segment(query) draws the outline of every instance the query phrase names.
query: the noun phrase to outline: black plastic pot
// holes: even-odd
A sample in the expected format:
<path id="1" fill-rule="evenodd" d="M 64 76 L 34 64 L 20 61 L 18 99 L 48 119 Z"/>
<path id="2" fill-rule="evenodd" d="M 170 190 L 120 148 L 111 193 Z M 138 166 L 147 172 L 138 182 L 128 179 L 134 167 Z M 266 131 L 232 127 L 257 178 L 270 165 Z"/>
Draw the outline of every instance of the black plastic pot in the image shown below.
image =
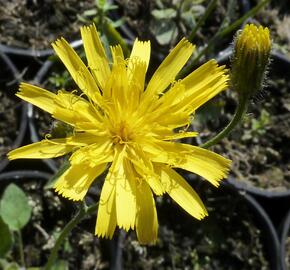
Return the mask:
<path id="1" fill-rule="evenodd" d="M 27 49 L 19 48 L 11 46 L 3 45 L 5 44 L 0 44 L 0 51 L 7 54 L 22 56 L 26 57 L 41 58 L 49 56 L 54 55 L 54 50 L 52 49 L 45 49 L 41 50 L 31 49 Z M 73 48 L 77 48 L 81 46 L 82 44 L 82 40 L 77 40 L 70 43 L 70 44 Z"/>
<path id="2" fill-rule="evenodd" d="M 12 182 L 19 181 L 23 181 L 23 179 L 37 179 L 48 180 L 50 179 L 52 175 L 48 173 L 36 170 L 16 170 L 18 171 L 13 171 L 5 172 L 0 174 L 0 185 L 6 183 L 6 184 Z"/>
<path id="3" fill-rule="evenodd" d="M 259 187 L 250 186 L 243 182 L 235 180 L 234 178 L 229 178 L 227 181 L 233 186 L 239 190 L 242 191 L 244 191 L 250 194 L 261 197 L 270 198 L 268 199 L 274 198 L 272 199 L 277 198 L 290 197 L 290 190 L 283 191 L 279 192 L 277 191 L 273 191 L 257 188 Z"/>
<path id="4" fill-rule="evenodd" d="M 182 269 L 185 265 L 190 268 L 194 266 L 203 268 L 204 259 L 213 260 L 208 269 L 232 269 L 239 266 L 233 260 L 236 255 L 235 251 L 227 250 L 223 244 L 228 240 L 227 236 L 234 241 L 243 239 L 239 233 L 245 228 L 243 224 L 248 224 L 248 228 L 254 226 L 255 230 L 260 231 L 259 236 L 259 243 L 262 244 L 262 249 L 269 266 L 268 270 L 281 270 L 280 265 L 280 246 L 277 234 L 269 217 L 262 207 L 251 195 L 240 192 L 228 184 L 223 184 L 218 190 L 210 189 L 214 191 L 213 196 L 218 205 L 213 202 L 208 206 L 209 201 L 203 198 L 208 196 L 197 187 L 196 190 L 203 199 L 209 211 L 209 216 L 201 221 L 196 221 L 181 209 L 173 203 L 167 203 L 166 196 L 162 198 L 162 204 L 158 199 L 156 200 L 159 223 L 159 234 L 157 246 L 139 246 L 135 241 L 135 237 L 129 234 L 122 241 L 123 250 L 122 267 L 117 269 L 142 269 L 175 268 Z M 214 217 L 215 212 L 217 216 L 222 216 L 226 215 L 227 226 L 232 226 L 232 230 L 227 227 L 225 236 L 223 227 L 221 227 L 224 223 Z M 249 248 L 257 241 L 251 238 Z M 250 256 L 246 259 L 239 257 L 239 261 L 251 260 Z M 221 214 L 219 214 L 219 205 L 224 205 Z M 217 240 L 216 244 L 210 244 L 204 246 L 203 243 L 211 243 Z M 233 208 L 235 213 L 235 218 L 231 220 Z M 205 185 L 202 190 L 206 191 L 209 185 Z M 214 210 L 210 211 L 209 207 L 215 205 Z M 246 216 L 250 216 L 251 220 L 242 218 Z M 242 240 L 244 245 L 250 240 Z M 241 226 L 240 230 L 236 231 L 237 226 Z M 182 250 L 189 250 L 184 255 Z M 241 212 L 246 208 L 248 212 Z M 227 258 L 223 262 L 223 255 Z M 202 185 L 205 183 L 201 182 L 197 185 Z M 192 255 L 187 254 L 196 254 L 197 258 Z M 226 264 L 228 268 L 220 268 L 225 266 Z M 233 202 L 227 199 L 232 198 Z M 229 212 L 224 212 L 226 208 Z M 219 257 L 219 262 L 215 261 Z M 138 260 L 135 265 L 135 259 Z M 238 269 L 246 269 L 244 268 L 235 268 Z"/>
<path id="5" fill-rule="evenodd" d="M 246 203 L 252 210 L 257 218 L 257 222 L 258 222 L 262 231 L 262 236 L 264 237 L 265 243 L 267 250 L 268 257 L 270 264 L 271 270 L 273 270 L 277 269 L 277 270 L 281 269 L 280 260 L 280 245 L 276 230 L 275 229 L 268 215 L 263 208 L 251 195 L 241 192 L 239 192 L 239 195 L 244 198 Z"/>
<path id="6" fill-rule="evenodd" d="M 20 104 L 19 112 L 17 114 L 19 119 L 19 123 L 18 127 L 17 134 L 12 145 L 11 144 L 11 149 L 17 148 L 21 145 L 25 135 L 27 126 L 27 105 L 23 102 L 18 104 Z M 0 51 L 0 56 L 1 60 L 5 65 L 7 69 L 11 74 L 11 78 L 15 80 L 17 83 L 20 77 L 19 72 L 12 62 L 11 61 L 8 56 L 1 52 Z M 1 171 L 6 167 L 9 162 L 7 158 L 2 159 L 4 160 L 0 160 L 0 171 Z M 6 91 L 7 91 L 8 94 L 13 94 L 9 92 L 12 90 L 10 86 L 8 90 L 8 88 L 2 89 Z M 7 80 L 7 78 L 1 78 L 1 80 Z"/>
<path id="7" fill-rule="evenodd" d="M 288 263 L 286 258 L 287 254 L 287 251 L 289 254 L 289 250 L 288 251 L 286 246 L 287 242 L 287 238 L 289 238 L 290 236 L 290 210 L 289 210 L 285 217 L 281 227 L 281 262 L 282 270 L 286 270 L 289 269 L 290 265 L 290 258 L 288 258 Z M 289 255 L 288 253 L 288 257 Z M 289 243 L 288 244 L 289 246 Z"/>
<path id="8" fill-rule="evenodd" d="M 259 203 L 251 196 L 247 194 L 241 193 L 239 194 L 244 197 L 247 204 L 252 207 L 253 211 L 255 213 L 261 227 L 267 248 L 269 261 L 270 261 L 271 269 L 275 270 L 276 269 L 281 269 L 280 262 L 280 246 L 277 234 L 275 229 L 269 217 L 265 211 Z"/>

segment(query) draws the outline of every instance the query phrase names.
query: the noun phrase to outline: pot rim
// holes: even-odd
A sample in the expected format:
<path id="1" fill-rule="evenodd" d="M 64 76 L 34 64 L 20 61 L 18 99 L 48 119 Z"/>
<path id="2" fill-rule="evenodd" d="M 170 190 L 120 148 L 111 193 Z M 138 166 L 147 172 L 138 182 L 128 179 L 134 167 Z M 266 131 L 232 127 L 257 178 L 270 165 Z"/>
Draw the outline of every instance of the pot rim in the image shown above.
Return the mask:
<path id="1" fill-rule="evenodd" d="M 242 191 L 243 190 L 238 190 L 226 181 L 221 183 L 222 186 L 226 187 L 231 190 L 246 201 L 247 205 L 252 209 L 254 213 L 257 218 L 257 226 L 264 234 L 260 236 L 263 237 L 263 242 L 266 248 L 267 256 L 269 262 L 272 270 L 281 269 L 280 262 L 280 244 L 278 235 L 276 230 L 269 216 L 259 202 L 255 199 L 253 195 L 247 193 Z"/>
<path id="2" fill-rule="evenodd" d="M 26 49 L 18 47 L 5 45 L 0 43 L 0 52 L 7 54 L 22 56 L 28 57 L 39 58 L 46 57 L 54 55 L 54 50 L 52 49 L 32 49 L 30 48 Z M 78 39 L 71 42 L 70 41 L 70 45 L 74 48 L 77 48 L 81 46 L 82 44 L 82 40 L 80 39 Z"/>
<path id="3" fill-rule="evenodd" d="M 1 181 L 19 180 L 25 177 L 34 178 L 32 179 L 39 178 L 43 178 L 44 180 L 48 180 L 51 178 L 52 174 L 43 171 L 35 170 L 16 170 L 12 171 L 0 173 L 0 181 Z"/>
<path id="4" fill-rule="evenodd" d="M 281 235 L 281 264 L 282 270 L 287 270 L 286 261 L 285 262 L 286 254 L 286 250 L 285 248 L 286 244 L 286 240 L 289 234 L 290 230 L 290 210 L 289 210 L 286 215 L 282 224 Z"/>

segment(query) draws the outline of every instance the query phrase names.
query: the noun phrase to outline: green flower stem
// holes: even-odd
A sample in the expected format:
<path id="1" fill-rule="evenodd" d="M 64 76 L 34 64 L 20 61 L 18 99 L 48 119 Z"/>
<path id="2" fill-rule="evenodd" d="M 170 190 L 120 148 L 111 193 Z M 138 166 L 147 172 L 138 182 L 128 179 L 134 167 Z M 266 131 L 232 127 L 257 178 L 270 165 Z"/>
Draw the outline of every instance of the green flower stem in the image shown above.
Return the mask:
<path id="1" fill-rule="evenodd" d="M 192 30 L 188 38 L 189 41 L 192 42 L 193 42 L 194 36 L 195 38 L 196 33 L 199 29 L 204 23 L 207 19 L 208 17 L 211 13 L 216 5 L 217 1 L 218 0 L 211 0 L 206 9 L 203 15 Z"/>
<path id="2" fill-rule="evenodd" d="M 20 259 L 21 266 L 25 268 L 24 250 L 23 246 L 23 242 L 22 235 L 20 230 L 17 230 L 16 232 L 18 239 L 18 244 Z"/>
<path id="3" fill-rule="evenodd" d="M 260 2 L 254 7 L 246 13 L 240 18 L 231 24 L 227 27 L 223 29 L 223 27 L 210 39 L 208 43 L 197 55 L 189 65 L 185 68 L 178 74 L 177 79 L 180 79 L 184 77 L 192 71 L 192 70 L 198 63 L 202 56 L 204 56 L 208 50 L 214 46 L 216 42 L 217 41 L 240 26 L 245 20 L 253 16 L 263 7 L 267 4 L 268 4 L 269 0 L 263 0 Z"/>
<path id="4" fill-rule="evenodd" d="M 64 228 L 59 235 L 53 248 L 46 264 L 44 268 L 44 270 L 50 270 L 54 263 L 57 257 L 57 253 L 59 249 L 68 235 L 75 226 L 82 221 L 82 220 L 86 215 L 90 215 L 96 211 L 98 207 L 98 203 L 91 205 L 93 206 L 88 207 L 83 203 L 80 208 L 76 215 L 69 222 Z"/>
<path id="5" fill-rule="evenodd" d="M 234 116 L 229 124 L 219 133 L 214 137 L 203 144 L 199 146 L 203 148 L 208 148 L 216 144 L 222 140 L 224 138 L 239 124 L 243 117 L 247 109 L 249 100 L 248 98 L 243 98 L 245 99 L 241 99 L 238 105 Z"/>
<path id="6" fill-rule="evenodd" d="M 104 32 L 110 44 L 111 45 L 115 45 L 119 44 L 122 48 L 125 58 L 128 58 L 130 54 L 130 51 L 125 41 L 120 34 L 112 25 L 112 24 L 107 21 L 107 22 L 104 23 Z"/>

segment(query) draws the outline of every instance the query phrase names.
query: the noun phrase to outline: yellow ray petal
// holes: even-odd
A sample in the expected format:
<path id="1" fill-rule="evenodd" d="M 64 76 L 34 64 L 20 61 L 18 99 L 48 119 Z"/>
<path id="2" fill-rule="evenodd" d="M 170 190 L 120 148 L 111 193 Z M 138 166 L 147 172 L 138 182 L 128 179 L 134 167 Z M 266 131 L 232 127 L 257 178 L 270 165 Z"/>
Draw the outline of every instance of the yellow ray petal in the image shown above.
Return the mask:
<path id="1" fill-rule="evenodd" d="M 158 225 L 157 214 L 156 210 L 155 203 L 152 193 L 148 185 L 145 181 L 141 181 L 137 186 L 136 191 L 137 206 L 136 225 L 136 230 L 138 241 L 142 244 L 153 244 L 157 241 Z"/>
<path id="2" fill-rule="evenodd" d="M 190 74 L 184 79 L 174 84 L 156 103 L 154 108 L 152 108 L 151 119 L 152 117 L 161 123 L 170 115 L 179 115 L 185 112 L 188 116 L 193 113 L 203 104 L 228 87 L 229 76 L 226 73 L 225 66 L 219 66 L 214 59 L 206 63 Z"/>
<path id="3" fill-rule="evenodd" d="M 131 147 L 127 151 L 127 155 L 133 165 L 133 166 L 136 171 L 140 176 L 138 177 L 144 179 L 149 185 L 156 195 L 162 195 L 165 191 L 160 181 L 160 178 L 158 174 L 157 174 L 153 165 L 141 148 L 136 145 L 135 147 Z"/>
<path id="4" fill-rule="evenodd" d="M 105 237 L 111 239 L 113 236 L 116 226 L 116 195 L 115 197 L 116 189 L 116 184 L 112 178 L 111 180 L 111 173 L 109 172 L 102 188 L 99 204 L 98 210 L 97 219 L 95 230 L 95 234 L 99 237 Z"/>
<path id="5" fill-rule="evenodd" d="M 132 64 L 131 61 L 134 62 L 135 57 L 136 58 L 139 60 L 140 60 L 145 63 L 146 69 L 147 70 L 149 65 L 151 49 L 151 46 L 150 41 L 140 41 L 137 39 L 136 39 L 133 45 L 133 46 L 129 60 L 128 67 L 129 71 L 132 67 L 130 65 Z"/>
<path id="6" fill-rule="evenodd" d="M 113 107 L 117 110 L 117 114 L 123 113 L 127 110 L 122 108 L 127 108 L 127 104 L 128 98 L 127 100 L 128 88 L 128 81 L 126 67 L 126 61 L 125 61 L 122 49 L 120 45 L 116 45 L 118 46 L 113 46 L 111 47 L 111 51 L 113 59 L 113 65 L 112 69 L 111 82 L 107 85 L 110 85 L 111 89 L 110 88 L 112 102 L 114 103 Z"/>
<path id="7" fill-rule="evenodd" d="M 219 66 L 215 60 L 211 60 L 206 63 L 198 69 L 193 72 L 180 82 L 182 84 L 185 86 L 185 95 L 183 100 L 178 104 L 177 108 L 181 108 L 187 106 L 191 106 L 191 111 L 195 111 L 197 109 L 203 104 L 228 87 L 229 76 L 224 66 Z"/>
<path id="8" fill-rule="evenodd" d="M 124 159 L 119 168 L 116 172 L 116 205 L 117 221 L 117 225 L 127 231 L 131 228 L 133 230 L 135 226 L 136 210 L 136 181 L 134 177 L 133 171 L 128 161 Z"/>
<path id="9" fill-rule="evenodd" d="M 190 93 L 191 94 L 196 94 L 200 91 L 199 88 L 195 88 L 196 85 L 201 84 L 207 84 L 207 81 L 211 81 L 212 80 L 212 76 L 214 76 L 221 73 L 225 75 L 225 66 L 219 66 L 216 60 L 212 59 L 205 63 L 185 77 L 185 78 L 181 80 L 181 82 Z"/>
<path id="10" fill-rule="evenodd" d="M 37 158 L 51 158 L 61 156 L 66 154 L 78 147 L 83 146 L 94 143 L 98 140 L 96 136 L 92 134 L 86 133 L 77 133 L 73 136 L 65 138 L 53 139 L 46 139 L 39 142 L 24 146 L 11 151 L 8 153 L 8 157 L 10 160 L 22 158 L 28 158 L 32 159 Z M 101 136 L 103 144 L 109 141 Z"/>
<path id="11" fill-rule="evenodd" d="M 104 137 L 100 137 L 94 136 L 94 142 L 90 144 L 79 149 L 72 154 L 70 158 L 70 163 L 73 164 L 79 164 L 83 162 L 90 162 L 92 167 L 95 164 L 105 163 L 112 162 L 114 157 L 112 146 L 112 143 L 108 138 Z M 83 141 L 84 143 L 85 141 L 85 137 Z"/>
<path id="12" fill-rule="evenodd" d="M 88 133 L 75 133 L 74 136 L 69 137 L 65 138 L 66 143 L 70 145 L 82 146 L 89 145 L 94 143 L 98 140 L 96 136 L 97 135 L 95 135 Z"/>
<path id="13" fill-rule="evenodd" d="M 20 90 L 17 94 L 17 96 L 48 112 L 52 114 L 54 118 L 67 123 L 76 127 L 76 123 L 89 122 L 91 123 L 91 127 L 97 128 L 101 128 L 101 118 L 100 114 L 93 108 L 91 104 L 84 99 L 71 93 L 62 90 L 55 94 L 39 87 L 24 83 L 20 83 Z"/>
<path id="14" fill-rule="evenodd" d="M 131 115 L 137 111 L 139 106 L 140 100 L 140 98 L 144 90 L 145 79 L 146 73 L 146 66 L 145 62 L 138 61 L 138 59 L 130 61 L 129 62 L 131 67 L 127 69 L 128 82 L 129 82 L 127 90 L 127 104 L 128 102 L 127 110 L 129 115 Z"/>
<path id="15" fill-rule="evenodd" d="M 194 112 L 195 111 L 201 106 L 214 97 L 221 92 L 227 89 L 228 87 L 228 77 L 224 75 L 225 76 L 220 77 L 220 80 L 217 79 L 217 80 L 207 87 L 207 89 L 201 94 L 191 99 L 192 101 L 188 107 L 190 107 L 190 112 Z M 190 98 L 192 97 L 188 97 L 188 101 Z M 182 104 L 179 105 L 182 106 Z"/>
<path id="16" fill-rule="evenodd" d="M 114 160 L 112 164 L 106 177 L 104 185 L 103 185 L 100 199 L 99 204 L 97 220 L 95 231 L 95 234 L 102 237 L 112 238 L 114 232 L 116 227 L 117 222 L 116 203 L 116 187 L 118 179 L 118 171 L 122 163 L 123 163 L 124 153 L 123 149 L 117 148 L 116 149 Z"/>
<path id="17" fill-rule="evenodd" d="M 144 102 L 155 94 L 159 94 L 163 92 L 169 85 L 171 83 L 175 80 L 175 78 L 181 69 L 186 63 L 192 54 L 194 50 L 194 46 L 189 42 L 185 39 L 182 39 L 164 60 L 155 72 L 152 77 L 144 93 Z"/>
<path id="18" fill-rule="evenodd" d="M 21 83 L 19 88 L 19 92 L 17 92 L 16 96 L 40 108 L 41 109 L 46 111 L 52 114 L 55 108 L 54 99 L 56 95 L 53 93 L 42 88 L 25 83 Z"/>
<path id="19" fill-rule="evenodd" d="M 101 89 L 104 89 L 110 75 L 110 69 L 108 60 L 104 49 L 102 44 L 98 33 L 94 24 L 89 26 L 85 26 L 81 28 L 81 33 L 85 51 L 88 62 L 88 65 L 98 82 Z"/>
<path id="20" fill-rule="evenodd" d="M 198 195 L 186 181 L 177 173 L 172 169 L 166 166 L 161 166 L 161 181 L 164 186 L 166 191 L 170 196 L 174 200 L 186 211 L 191 215 L 199 220 L 208 215 L 206 209 Z"/>
<path id="21" fill-rule="evenodd" d="M 53 47 L 56 53 L 64 64 L 68 70 L 74 80 L 82 91 L 92 100 L 98 104 L 102 104 L 102 99 L 97 85 L 92 75 L 74 50 L 67 42 L 63 37 L 52 44 Z"/>
<path id="22" fill-rule="evenodd" d="M 156 101 L 154 107 L 152 105 L 151 108 L 152 112 L 154 112 L 155 118 L 162 114 L 164 115 L 167 113 L 171 113 L 172 111 L 172 107 L 182 101 L 186 96 L 186 92 L 185 86 L 180 82 L 182 81 L 178 81 L 173 84 L 168 91 L 157 100 Z"/>
<path id="23" fill-rule="evenodd" d="M 127 76 L 129 81 L 127 98 L 128 102 L 128 110 L 129 114 L 137 111 L 138 109 L 141 95 L 144 90 L 145 79 L 150 59 L 150 54 L 151 48 L 150 41 L 140 41 L 136 39 L 133 45 L 132 51 L 130 57 L 128 61 L 127 70 Z"/>
<path id="24" fill-rule="evenodd" d="M 163 137 L 162 140 L 175 140 L 184 138 L 188 138 L 195 137 L 199 134 L 196 132 L 190 132 L 182 131 L 178 133 L 173 133 L 172 135 L 168 135 Z"/>
<path id="25" fill-rule="evenodd" d="M 113 60 L 113 63 L 116 64 L 124 63 L 124 55 L 122 49 L 123 48 L 119 45 L 115 45 L 117 46 L 112 46 L 110 47 Z"/>
<path id="26" fill-rule="evenodd" d="M 74 145 L 69 145 L 66 143 L 66 139 L 53 139 L 51 140 L 43 140 L 39 142 L 27 145 L 16 149 L 11 151 L 7 154 L 10 161 L 11 160 L 23 158 L 30 159 L 42 159 L 58 157 L 66 154 L 72 151 L 76 146 Z"/>
<path id="27" fill-rule="evenodd" d="M 187 126 L 190 124 L 190 120 L 189 115 L 187 112 L 179 112 L 177 113 L 161 114 L 155 121 L 160 125 L 166 126 L 172 128 L 170 129 L 175 129 L 175 128 Z"/>
<path id="28" fill-rule="evenodd" d="M 106 168 L 107 163 L 91 167 L 87 164 L 83 162 L 84 163 L 78 164 L 74 164 L 63 174 L 58 179 L 54 185 L 56 192 L 66 198 L 76 201 L 83 199 L 92 183 L 97 177 L 103 173 Z"/>
<path id="29" fill-rule="evenodd" d="M 58 93 L 55 97 L 55 109 L 53 113 L 53 117 L 57 119 L 67 123 L 78 128 L 77 123 L 90 122 L 91 124 L 91 130 L 94 126 L 94 128 L 99 130 L 102 126 L 102 117 L 100 113 L 95 109 L 94 109 L 93 105 L 84 99 L 78 96 L 68 92 L 62 90 L 58 92 Z"/>
<path id="30" fill-rule="evenodd" d="M 215 186 L 219 186 L 219 182 L 226 177 L 230 168 L 231 161 L 213 152 L 194 146 L 179 143 L 175 143 L 162 141 L 157 141 L 154 143 L 147 141 L 143 146 L 144 151 L 148 151 L 152 156 L 152 161 L 163 163 L 167 164 L 173 167 L 177 167 L 192 172 L 201 176 L 207 180 Z"/>

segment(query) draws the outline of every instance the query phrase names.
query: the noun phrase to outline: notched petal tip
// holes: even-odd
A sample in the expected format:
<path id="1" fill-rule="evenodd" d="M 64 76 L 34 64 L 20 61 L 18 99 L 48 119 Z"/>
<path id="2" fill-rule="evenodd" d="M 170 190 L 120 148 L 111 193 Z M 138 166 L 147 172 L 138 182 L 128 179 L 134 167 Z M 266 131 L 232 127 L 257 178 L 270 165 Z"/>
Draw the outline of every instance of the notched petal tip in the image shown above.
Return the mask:
<path id="1" fill-rule="evenodd" d="M 156 245 L 157 241 L 157 237 L 156 239 L 150 239 L 146 240 L 142 239 L 138 239 L 139 244 L 143 245 L 150 246 Z"/>
<path id="2" fill-rule="evenodd" d="M 91 23 L 93 24 L 83 26 L 80 28 L 81 34 L 82 32 L 87 34 L 93 31 L 97 31 L 96 27 L 94 23 Z"/>
<path id="3" fill-rule="evenodd" d="M 199 215 L 197 215 L 194 217 L 198 220 L 202 220 L 208 216 L 209 215 L 206 209 L 204 209 L 204 211 L 199 213 Z"/>
<path id="4" fill-rule="evenodd" d="M 53 42 L 51 44 L 54 50 L 58 49 L 62 49 L 60 48 L 66 45 L 69 45 L 70 46 L 68 42 L 67 42 L 65 38 L 61 37 L 57 39 Z"/>
<path id="5" fill-rule="evenodd" d="M 59 38 L 57 39 L 51 43 L 52 47 L 55 48 L 53 47 L 58 47 L 59 45 L 60 42 L 61 44 L 61 38 Z"/>
<path id="6" fill-rule="evenodd" d="M 224 161 L 223 168 L 220 172 L 221 173 L 217 174 L 215 179 L 212 179 L 212 181 L 210 181 L 214 186 L 218 188 L 220 185 L 221 181 L 225 180 L 228 176 L 229 172 L 231 168 L 232 161 L 228 159 L 224 158 L 223 157 Z"/>
<path id="7" fill-rule="evenodd" d="M 11 160 L 9 161 L 17 159 L 17 155 L 15 155 L 15 150 L 17 149 L 15 149 L 11 151 L 6 154 L 7 158 L 9 159 L 7 160 Z"/>
<path id="8" fill-rule="evenodd" d="M 110 234 L 102 232 L 103 233 L 101 233 L 96 230 L 95 229 L 95 234 L 94 232 L 95 236 L 97 236 L 99 238 L 104 238 L 110 240 L 112 240 L 114 233 Z"/>
<path id="9" fill-rule="evenodd" d="M 222 74 L 228 76 L 229 72 L 229 69 L 226 68 L 226 65 L 219 65 L 219 63 L 214 59 L 212 59 L 207 62 L 207 64 L 208 64 L 213 68 L 210 70 L 211 74 L 218 73 L 220 72 Z"/>
<path id="10" fill-rule="evenodd" d="M 180 45 L 185 46 L 192 47 L 194 50 L 196 46 L 187 39 L 184 37 L 183 37 L 178 44 L 178 45 L 182 46 Z"/>
<path id="11" fill-rule="evenodd" d="M 23 91 L 23 89 L 30 86 L 30 84 L 25 82 L 21 82 L 19 85 L 19 91 Z"/>
<path id="12" fill-rule="evenodd" d="M 74 190 L 64 189 L 62 187 L 58 187 L 56 184 L 54 187 L 56 193 L 62 196 L 63 197 L 73 201 L 79 201 L 83 200 L 84 196 L 83 194 L 78 194 L 74 192 L 72 191 Z"/>

